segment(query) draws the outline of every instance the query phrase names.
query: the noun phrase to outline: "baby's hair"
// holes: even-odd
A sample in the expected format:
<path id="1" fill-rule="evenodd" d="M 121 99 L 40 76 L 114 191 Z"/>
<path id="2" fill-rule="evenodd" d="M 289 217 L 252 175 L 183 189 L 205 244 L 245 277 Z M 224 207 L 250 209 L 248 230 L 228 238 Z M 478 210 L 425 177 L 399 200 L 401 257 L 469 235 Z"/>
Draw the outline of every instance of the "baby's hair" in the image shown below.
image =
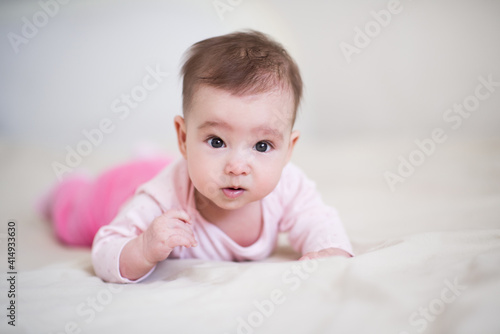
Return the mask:
<path id="1" fill-rule="evenodd" d="M 191 46 L 185 54 L 185 60 L 181 73 L 183 77 L 183 110 L 184 114 L 188 113 L 194 94 L 200 85 L 206 85 L 224 90 L 236 95 L 248 95 L 269 92 L 278 89 L 287 90 L 292 93 L 294 100 L 294 106 L 292 124 L 294 123 L 299 104 L 302 96 L 302 81 L 298 67 L 286 51 L 283 46 L 264 34 L 256 31 L 251 30 L 244 32 L 237 32 L 203 40 Z"/>

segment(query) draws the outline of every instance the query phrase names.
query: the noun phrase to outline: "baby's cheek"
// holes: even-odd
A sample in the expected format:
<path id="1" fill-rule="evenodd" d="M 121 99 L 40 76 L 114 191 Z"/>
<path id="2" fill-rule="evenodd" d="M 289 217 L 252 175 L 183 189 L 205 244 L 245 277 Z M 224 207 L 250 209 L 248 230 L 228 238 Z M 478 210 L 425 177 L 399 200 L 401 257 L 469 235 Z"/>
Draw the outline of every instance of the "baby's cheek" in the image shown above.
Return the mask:
<path id="1" fill-rule="evenodd" d="M 280 178 L 281 173 L 275 171 L 269 170 L 268 170 L 261 175 L 258 180 L 260 192 L 262 197 L 266 196 L 274 190 L 278 183 Z"/>
<path id="2" fill-rule="evenodd" d="M 212 182 L 208 170 L 210 170 L 205 168 L 200 164 L 190 164 L 189 167 L 189 175 L 192 182 L 195 187 L 199 191 L 203 194 L 209 191 L 213 186 L 213 180 Z"/>

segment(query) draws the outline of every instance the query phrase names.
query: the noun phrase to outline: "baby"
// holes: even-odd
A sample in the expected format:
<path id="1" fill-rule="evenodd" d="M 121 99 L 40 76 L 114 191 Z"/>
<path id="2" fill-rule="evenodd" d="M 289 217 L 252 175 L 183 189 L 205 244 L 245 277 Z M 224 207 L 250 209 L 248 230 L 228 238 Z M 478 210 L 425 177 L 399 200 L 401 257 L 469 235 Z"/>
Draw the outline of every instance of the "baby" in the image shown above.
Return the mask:
<path id="1" fill-rule="evenodd" d="M 302 80 L 297 66 L 281 45 L 258 31 L 234 33 L 204 40 L 195 44 L 188 50 L 183 68 L 183 117 L 177 115 L 174 120 L 181 158 L 173 163 L 161 159 L 137 162 L 114 169 L 92 182 L 84 179 L 60 186 L 59 194 L 53 197 L 51 213 L 60 237 L 70 243 L 72 234 L 94 237 L 92 232 L 81 233 L 76 225 L 91 224 L 96 232 L 92 248 L 92 257 L 96 275 L 110 282 L 139 282 L 148 276 L 158 263 L 168 258 L 240 261 L 264 259 L 270 255 L 276 246 L 279 232 L 287 232 L 292 247 L 302 254 L 301 260 L 337 255 L 348 257 L 353 255 L 350 243 L 335 210 L 325 205 L 314 186 L 298 168 L 289 162 L 300 133 L 293 128 L 302 93 Z M 67 218 L 71 210 L 78 213 L 78 218 Z M 100 221 L 89 211 L 100 212 Z M 77 187 L 80 198 L 73 196 Z M 87 223 L 81 216 L 90 216 Z"/>

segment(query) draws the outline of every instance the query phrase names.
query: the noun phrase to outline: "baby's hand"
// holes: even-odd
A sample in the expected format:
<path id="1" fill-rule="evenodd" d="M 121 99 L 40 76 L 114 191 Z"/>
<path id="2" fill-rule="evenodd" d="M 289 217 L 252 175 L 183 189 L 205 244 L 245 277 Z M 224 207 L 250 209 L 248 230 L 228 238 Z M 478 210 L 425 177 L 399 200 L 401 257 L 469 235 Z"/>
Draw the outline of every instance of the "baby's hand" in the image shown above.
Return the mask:
<path id="1" fill-rule="evenodd" d="M 197 242 L 194 236 L 189 217 L 185 211 L 179 210 L 168 210 L 167 212 L 153 220 L 145 232 L 141 236 L 143 239 L 143 253 L 144 257 L 149 263 L 153 265 L 166 259 L 174 248 L 178 246 L 192 247 L 197 246 Z"/>
<path id="2" fill-rule="evenodd" d="M 320 258 L 332 256 L 337 256 L 352 257 L 352 255 L 345 251 L 341 249 L 331 247 L 333 248 L 328 248 L 317 251 L 309 252 L 303 255 L 299 260 L 303 260 Z"/>

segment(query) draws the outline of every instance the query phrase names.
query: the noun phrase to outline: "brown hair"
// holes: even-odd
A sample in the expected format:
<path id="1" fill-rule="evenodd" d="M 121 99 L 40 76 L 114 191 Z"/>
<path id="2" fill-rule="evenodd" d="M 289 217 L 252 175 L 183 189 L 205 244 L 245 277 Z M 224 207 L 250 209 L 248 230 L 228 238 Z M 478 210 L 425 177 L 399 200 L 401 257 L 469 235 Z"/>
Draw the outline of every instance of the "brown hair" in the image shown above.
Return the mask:
<path id="1" fill-rule="evenodd" d="M 294 100 L 294 106 L 292 123 L 293 125 L 301 98 L 303 85 L 298 66 L 282 46 L 263 33 L 251 30 L 244 32 L 237 32 L 207 39 L 194 44 L 186 51 L 185 60 L 181 73 L 183 77 L 183 112 L 187 112 L 196 90 L 200 85 L 207 85 L 225 90 L 235 95 L 256 94 L 271 91 L 277 88 L 288 90 L 292 93 Z"/>

